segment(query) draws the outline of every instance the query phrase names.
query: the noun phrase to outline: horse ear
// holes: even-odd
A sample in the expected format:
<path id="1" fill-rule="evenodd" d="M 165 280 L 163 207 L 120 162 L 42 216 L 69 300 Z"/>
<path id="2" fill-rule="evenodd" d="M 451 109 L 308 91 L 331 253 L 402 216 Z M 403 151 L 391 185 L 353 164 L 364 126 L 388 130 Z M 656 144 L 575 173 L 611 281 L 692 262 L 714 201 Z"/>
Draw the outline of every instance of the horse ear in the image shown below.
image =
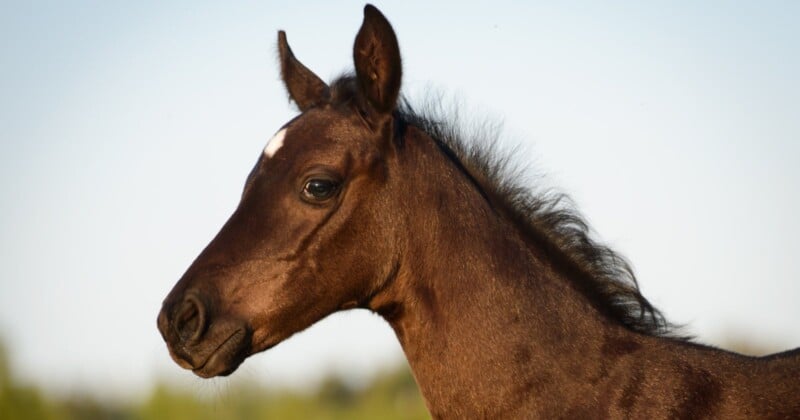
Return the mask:
<path id="1" fill-rule="evenodd" d="M 400 87 L 402 71 L 398 44 L 396 36 L 390 24 L 380 11 L 373 6 L 368 4 L 364 9 L 364 20 L 355 40 L 353 55 L 357 78 L 360 90 L 371 107 L 380 114 L 389 114 L 395 109 Z"/>
<path id="2" fill-rule="evenodd" d="M 301 111 L 305 111 L 310 108 L 316 106 L 326 103 L 329 99 L 330 95 L 329 87 L 315 74 L 297 60 L 287 42 L 285 31 L 278 31 L 278 47 L 280 58 L 281 73 L 283 81 L 291 99 L 296 103 Z"/>

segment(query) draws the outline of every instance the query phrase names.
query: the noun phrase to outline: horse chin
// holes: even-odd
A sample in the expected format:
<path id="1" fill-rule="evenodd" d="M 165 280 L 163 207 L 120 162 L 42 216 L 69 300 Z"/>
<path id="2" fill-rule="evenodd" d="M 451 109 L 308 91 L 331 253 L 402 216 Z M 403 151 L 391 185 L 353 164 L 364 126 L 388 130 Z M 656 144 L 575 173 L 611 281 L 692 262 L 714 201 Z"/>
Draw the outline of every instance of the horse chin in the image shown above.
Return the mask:
<path id="1" fill-rule="evenodd" d="M 168 348 L 171 356 L 177 364 L 203 378 L 209 378 L 217 376 L 226 376 L 234 372 L 246 357 L 250 355 L 252 334 L 246 323 L 231 319 L 219 319 L 210 325 L 204 337 L 196 342 L 182 343 L 167 339 Z"/>
<path id="2" fill-rule="evenodd" d="M 193 373 L 202 378 L 209 378 L 217 376 L 227 376 L 234 372 L 249 354 L 249 334 L 245 328 L 241 328 L 234 331 L 212 351 L 201 365 L 192 369 Z"/>

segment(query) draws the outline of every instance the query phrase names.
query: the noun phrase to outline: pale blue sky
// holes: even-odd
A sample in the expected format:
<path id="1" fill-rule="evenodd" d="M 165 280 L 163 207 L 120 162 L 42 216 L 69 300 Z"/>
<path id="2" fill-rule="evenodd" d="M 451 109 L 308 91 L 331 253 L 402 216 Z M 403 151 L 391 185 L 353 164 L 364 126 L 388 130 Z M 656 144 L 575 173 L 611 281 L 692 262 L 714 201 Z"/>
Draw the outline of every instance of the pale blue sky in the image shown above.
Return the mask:
<path id="1" fill-rule="evenodd" d="M 285 29 L 296 55 L 326 80 L 351 67 L 351 43 L 360 23 L 363 2 L 291 2 L 135 2 L 4 2 L 0 7 L 0 335 L 10 349 L 19 376 L 58 391 L 78 387 L 109 393 L 146 389 L 156 376 L 204 388 L 206 384 L 172 363 L 154 326 L 162 298 L 235 207 L 245 178 L 269 136 L 294 114 L 279 82 L 274 45 L 277 29 Z M 687 324 L 702 342 L 720 343 L 726 335 L 748 338 L 771 350 L 800 346 L 800 267 L 800 49 L 799 2 L 578 2 L 553 5 L 510 1 L 479 3 L 405 1 L 378 5 L 397 29 L 404 61 L 404 88 L 415 94 L 433 86 L 455 96 L 477 115 L 487 114 L 504 122 L 508 140 L 526 146 L 517 158 L 547 175 L 545 182 L 571 194 L 601 238 L 632 260 L 645 294 L 673 320 Z M 335 316 L 267 353 L 248 360 L 234 376 L 274 384 L 301 384 L 331 370 L 352 370 L 362 376 L 403 359 L 389 326 L 375 316 L 358 311 Z"/>

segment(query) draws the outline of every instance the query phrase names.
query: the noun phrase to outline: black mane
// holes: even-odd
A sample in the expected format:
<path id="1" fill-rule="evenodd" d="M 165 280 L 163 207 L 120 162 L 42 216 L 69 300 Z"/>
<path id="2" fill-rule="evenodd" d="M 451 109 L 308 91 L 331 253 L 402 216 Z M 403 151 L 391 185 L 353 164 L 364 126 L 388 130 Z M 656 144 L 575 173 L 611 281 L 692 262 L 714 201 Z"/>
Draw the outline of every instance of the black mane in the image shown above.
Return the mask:
<path id="1" fill-rule="evenodd" d="M 399 122 L 399 133 L 404 132 L 402 126 L 409 125 L 419 128 L 435 140 L 445 155 L 470 177 L 492 204 L 514 222 L 528 240 L 543 248 L 560 268 L 568 273 L 576 288 L 603 314 L 633 331 L 654 336 L 671 336 L 673 328 L 664 317 L 640 292 L 636 278 L 628 262 L 620 255 L 592 238 L 588 224 L 577 211 L 567 195 L 550 191 L 537 192 L 520 181 L 526 179 L 523 168 L 516 166 L 510 153 L 504 153 L 498 146 L 498 130 L 484 127 L 462 127 L 452 113 L 445 111 L 439 101 L 430 101 L 423 111 L 417 111 L 403 97 L 395 114 Z M 348 75 L 338 78 L 331 86 L 333 104 L 343 104 L 361 100 L 358 96 L 354 77 Z"/>

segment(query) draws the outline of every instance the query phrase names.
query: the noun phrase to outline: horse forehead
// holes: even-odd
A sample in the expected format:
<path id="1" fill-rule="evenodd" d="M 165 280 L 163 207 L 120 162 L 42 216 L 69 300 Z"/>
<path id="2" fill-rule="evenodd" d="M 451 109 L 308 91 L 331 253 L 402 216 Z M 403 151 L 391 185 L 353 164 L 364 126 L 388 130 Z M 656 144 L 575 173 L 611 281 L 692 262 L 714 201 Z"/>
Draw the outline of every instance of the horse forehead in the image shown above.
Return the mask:
<path id="1" fill-rule="evenodd" d="M 264 149 L 263 154 L 268 158 L 273 157 L 278 151 L 283 146 L 287 129 L 284 127 L 277 132 L 267 143 Z"/>
<path id="2" fill-rule="evenodd" d="M 345 118 L 321 118 L 315 115 L 303 120 L 298 118 L 289 122 L 271 137 L 264 148 L 263 153 L 267 158 L 272 158 L 280 150 L 286 147 L 287 142 L 301 149 L 317 149 L 336 144 L 340 146 L 352 144 L 354 140 L 360 138 L 358 128 Z"/>
<path id="3" fill-rule="evenodd" d="M 322 131 L 310 131 L 304 128 L 294 127 L 289 134 L 289 128 L 288 126 L 281 129 L 270 138 L 264 148 L 263 153 L 266 158 L 273 158 L 281 149 L 286 148 L 287 142 L 292 143 L 295 148 L 300 150 L 305 149 L 315 149 L 319 150 L 325 143 L 329 143 L 334 136 L 332 136 Z"/>

